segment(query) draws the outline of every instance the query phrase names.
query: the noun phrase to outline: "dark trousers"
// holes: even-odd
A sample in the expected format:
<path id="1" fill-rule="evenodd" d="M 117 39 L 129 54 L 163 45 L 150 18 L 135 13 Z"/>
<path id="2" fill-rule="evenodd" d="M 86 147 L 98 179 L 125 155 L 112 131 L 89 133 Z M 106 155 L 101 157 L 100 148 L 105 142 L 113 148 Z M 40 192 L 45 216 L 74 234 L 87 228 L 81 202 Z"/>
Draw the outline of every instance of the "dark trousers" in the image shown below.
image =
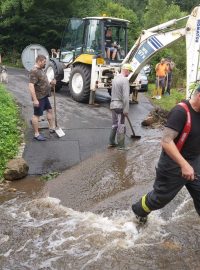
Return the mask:
<path id="1" fill-rule="evenodd" d="M 115 130 L 116 130 L 117 134 L 125 134 L 126 130 L 125 125 L 125 117 L 123 113 L 123 109 L 112 109 L 112 129 Z"/>
<path id="2" fill-rule="evenodd" d="M 167 83 L 167 87 L 166 91 L 170 94 L 171 87 L 172 81 L 172 72 L 169 72 L 167 76 L 168 76 Z"/>
<path id="3" fill-rule="evenodd" d="M 159 160 L 158 167 L 156 170 L 156 178 L 153 186 L 153 190 L 147 194 L 142 197 L 141 200 L 131 206 L 133 210 L 138 216 L 146 217 L 151 211 L 162 208 L 172 200 L 182 188 L 184 186 L 186 187 L 190 194 L 193 200 L 196 211 L 200 216 L 200 178 L 196 179 L 193 181 L 188 181 L 184 179 L 181 175 L 181 171 L 180 167 L 163 152 L 162 152 L 161 156 Z M 200 155 L 195 160 L 189 161 L 189 162 L 198 176 L 200 173 Z"/>

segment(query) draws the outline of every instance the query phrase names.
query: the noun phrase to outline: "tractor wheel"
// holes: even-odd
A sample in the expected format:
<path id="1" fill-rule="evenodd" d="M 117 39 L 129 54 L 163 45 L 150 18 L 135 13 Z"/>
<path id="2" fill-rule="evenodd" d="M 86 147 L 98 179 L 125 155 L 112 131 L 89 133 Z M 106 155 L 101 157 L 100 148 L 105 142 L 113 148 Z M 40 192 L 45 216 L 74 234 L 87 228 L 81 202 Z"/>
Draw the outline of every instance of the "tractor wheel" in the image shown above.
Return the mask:
<path id="1" fill-rule="evenodd" d="M 50 59 L 49 64 L 46 68 L 46 74 L 48 78 L 49 82 L 50 81 L 55 78 L 56 80 L 55 90 L 58 91 L 62 88 L 63 83 L 62 82 L 63 76 L 64 78 L 64 73 L 62 65 L 57 59 L 57 61 L 53 60 L 51 60 Z"/>
<path id="2" fill-rule="evenodd" d="M 69 87 L 71 95 L 74 100 L 78 102 L 87 102 L 89 101 L 90 91 L 91 71 L 91 67 L 89 65 L 79 64 L 72 69 L 72 70 L 69 81 Z"/>

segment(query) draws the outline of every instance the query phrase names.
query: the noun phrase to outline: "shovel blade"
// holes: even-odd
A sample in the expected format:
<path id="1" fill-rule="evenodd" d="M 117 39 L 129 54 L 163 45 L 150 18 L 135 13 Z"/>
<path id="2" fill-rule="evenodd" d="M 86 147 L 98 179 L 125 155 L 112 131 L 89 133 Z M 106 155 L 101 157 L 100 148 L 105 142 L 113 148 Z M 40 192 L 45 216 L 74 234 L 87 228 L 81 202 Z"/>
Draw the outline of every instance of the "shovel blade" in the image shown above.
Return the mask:
<path id="1" fill-rule="evenodd" d="M 58 136 L 58 137 L 62 137 L 66 135 L 65 134 L 64 131 L 60 128 L 56 128 L 55 131 Z"/>
<path id="2" fill-rule="evenodd" d="M 137 135 L 131 135 L 131 138 L 134 139 L 141 139 L 141 136 Z"/>

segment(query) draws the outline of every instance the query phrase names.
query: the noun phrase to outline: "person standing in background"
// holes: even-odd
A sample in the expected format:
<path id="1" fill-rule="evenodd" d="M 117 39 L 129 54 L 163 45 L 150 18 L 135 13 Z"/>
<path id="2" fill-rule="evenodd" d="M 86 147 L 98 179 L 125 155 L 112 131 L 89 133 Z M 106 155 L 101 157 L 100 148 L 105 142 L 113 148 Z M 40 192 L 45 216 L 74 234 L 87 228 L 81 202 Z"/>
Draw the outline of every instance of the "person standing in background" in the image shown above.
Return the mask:
<path id="1" fill-rule="evenodd" d="M 168 70 L 166 80 L 166 91 L 165 95 L 170 95 L 171 86 L 172 82 L 172 73 L 174 72 L 172 72 L 175 67 L 175 63 L 172 61 L 171 57 L 167 57 L 166 59 L 166 63 L 168 67 Z"/>
<path id="2" fill-rule="evenodd" d="M 156 87 L 157 89 L 161 88 L 162 90 L 162 95 L 164 94 L 165 90 L 165 82 L 168 71 L 168 67 L 164 58 L 162 58 L 160 62 L 161 63 L 156 64 L 155 70 L 156 72 Z"/>

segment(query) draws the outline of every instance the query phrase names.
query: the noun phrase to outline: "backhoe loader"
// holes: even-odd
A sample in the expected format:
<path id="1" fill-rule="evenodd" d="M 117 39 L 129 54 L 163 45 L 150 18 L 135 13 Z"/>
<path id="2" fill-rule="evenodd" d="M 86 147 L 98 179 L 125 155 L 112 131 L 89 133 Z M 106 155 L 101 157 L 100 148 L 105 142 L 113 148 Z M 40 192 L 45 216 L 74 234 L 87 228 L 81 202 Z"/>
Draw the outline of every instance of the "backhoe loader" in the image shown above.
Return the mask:
<path id="1" fill-rule="evenodd" d="M 133 93 L 132 97 L 133 101 L 137 101 L 137 91 L 140 86 L 136 79 L 140 71 L 156 53 L 175 42 L 181 38 L 185 38 L 186 42 L 187 60 L 187 82 L 186 97 L 189 97 L 191 93 L 190 89 L 192 85 L 198 83 L 200 79 L 199 63 L 200 35 L 200 6 L 196 6 L 193 10 L 190 15 L 179 19 L 174 19 L 167 22 L 143 31 L 129 52 L 127 47 L 128 39 L 127 30 L 130 21 L 111 17 L 88 17 L 81 19 L 70 19 L 65 30 L 62 41 L 60 51 L 60 59 L 51 58 L 49 65 L 46 70 L 47 76 L 52 76 L 56 78 L 57 82 L 56 86 L 57 90 L 61 87 L 63 83 L 68 84 L 72 98 L 79 102 L 88 102 L 94 105 L 95 97 L 95 92 L 99 89 L 105 89 L 111 92 L 112 84 L 112 80 L 115 75 L 119 73 L 122 65 L 126 63 L 130 63 L 134 71 L 129 75 L 130 88 Z M 116 57 L 112 60 L 107 57 L 105 42 L 105 33 L 108 28 L 112 30 L 113 45 L 117 50 Z M 185 19 L 185 27 L 181 28 L 176 28 L 176 24 Z"/>

